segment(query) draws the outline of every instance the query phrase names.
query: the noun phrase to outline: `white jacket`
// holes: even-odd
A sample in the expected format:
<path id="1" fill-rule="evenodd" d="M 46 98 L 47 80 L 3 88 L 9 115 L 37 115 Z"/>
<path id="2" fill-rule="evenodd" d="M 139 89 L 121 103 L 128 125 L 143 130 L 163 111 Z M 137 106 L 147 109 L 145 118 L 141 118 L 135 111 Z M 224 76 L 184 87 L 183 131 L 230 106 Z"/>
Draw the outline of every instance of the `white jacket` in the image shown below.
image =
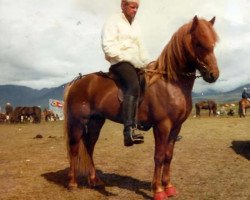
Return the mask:
<path id="1" fill-rule="evenodd" d="M 110 17 L 103 27 L 102 36 L 102 48 L 104 52 L 106 60 L 108 60 L 112 65 L 122 61 L 126 61 L 130 63 L 135 67 L 141 68 L 148 64 L 151 61 L 147 57 L 147 55 L 142 44 L 140 37 L 140 29 L 135 19 L 131 24 L 130 24 L 123 13 L 119 13 L 114 15 Z"/>

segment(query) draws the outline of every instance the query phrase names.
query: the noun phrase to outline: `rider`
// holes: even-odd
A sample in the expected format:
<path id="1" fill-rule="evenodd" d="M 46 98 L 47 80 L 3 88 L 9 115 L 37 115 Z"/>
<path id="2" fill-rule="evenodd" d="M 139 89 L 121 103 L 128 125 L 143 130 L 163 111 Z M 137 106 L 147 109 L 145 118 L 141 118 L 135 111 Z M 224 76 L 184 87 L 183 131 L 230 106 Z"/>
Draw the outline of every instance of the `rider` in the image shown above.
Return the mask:
<path id="1" fill-rule="evenodd" d="M 247 89 L 245 86 L 242 93 L 242 98 L 247 99 L 249 102 L 250 100 L 250 93 L 247 93 Z"/>
<path id="2" fill-rule="evenodd" d="M 123 109 L 122 109 L 124 128 L 123 135 L 124 133 L 124 146 L 131 146 L 135 143 L 142 143 L 144 139 L 142 135 L 134 133 L 136 126 L 136 114 L 139 96 L 140 94 L 140 88 L 137 74 L 135 68 L 140 68 L 144 67 L 149 63 L 149 59 L 147 59 L 145 51 L 140 38 L 140 29 L 135 17 L 139 7 L 139 0 L 122 0 L 121 5 L 122 13 L 118 13 L 110 17 L 105 24 L 103 28 L 102 35 L 102 48 L 104 52 L 106 60 L 110 62 L 111 66 L 110 71 L 118 77 L 120 83 L 124 94 Z"/>

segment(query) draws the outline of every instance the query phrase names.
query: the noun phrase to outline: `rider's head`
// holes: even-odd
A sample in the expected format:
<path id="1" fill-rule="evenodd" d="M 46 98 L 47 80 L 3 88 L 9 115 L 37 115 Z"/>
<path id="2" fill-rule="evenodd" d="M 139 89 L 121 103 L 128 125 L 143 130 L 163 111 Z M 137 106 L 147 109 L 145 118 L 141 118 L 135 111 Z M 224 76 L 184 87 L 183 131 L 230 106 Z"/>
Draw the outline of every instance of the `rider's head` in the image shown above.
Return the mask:
<path id="1" fill-rule="evenodd" d="M 138 10 L 140 2 L 138 1 L 140 0 L 121 0 L 121 7 L 122 11 L 129 22 L 132 23 L 133 20 Z"/>

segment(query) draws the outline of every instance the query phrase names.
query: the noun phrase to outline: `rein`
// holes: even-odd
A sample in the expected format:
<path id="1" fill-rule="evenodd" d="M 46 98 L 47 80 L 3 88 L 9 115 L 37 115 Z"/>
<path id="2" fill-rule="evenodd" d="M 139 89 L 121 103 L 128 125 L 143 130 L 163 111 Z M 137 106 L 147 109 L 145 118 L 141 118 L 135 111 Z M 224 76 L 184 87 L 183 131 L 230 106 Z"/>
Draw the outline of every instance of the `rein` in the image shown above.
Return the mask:
<path id="1" fill-rule="evenodd" d="M 203 77 L 201 75 L 197 75 L 196 72 L 190 72 L 184 73 L 184 72 L 179 75 L 190 77 L 193 77 L 198 78 Z M 158 74 L 163 74 L 163 75 L 168 73 L 164 71 L 155 70 L 151 69 L 143 69 L 146 73 L 150 72 Z"/>
<path id="2" fill-rule="evenodd" d="M 196 72 L 182 72 L 184 73 L 180 73 L 179 75 L 189 77 L 194 77 L 195 79 L 198 78 L 202 77 L 202 75 L 197 75 Z M 145 73 L 149 73 L 162 74 L 163 75 L 168 73 L 165 71 L 156 70 L 143 68 L 142 71 L 147 72 Z M 203 72 L 207 71 L 207 68 L 203 62 L 198 58 L 196 60 L 199 66 L 199 70 Z M 86 76 L 87 75 L 82 75 L 80 72 L 79 75 L 74 78 L 69 84 L 70 85 L 80 79 Z M 104 72 L 99 71 L 102 73 Z M 150 64 L 153 62 L 149 63 Z"/>
<path id="3" fill-rule="evenodd" d="M 167 74 L 167 72 L 163 71 L 156 70 L 150 69 L 142 69 L 146 72 L 150 72 L 160 74 Z"/>

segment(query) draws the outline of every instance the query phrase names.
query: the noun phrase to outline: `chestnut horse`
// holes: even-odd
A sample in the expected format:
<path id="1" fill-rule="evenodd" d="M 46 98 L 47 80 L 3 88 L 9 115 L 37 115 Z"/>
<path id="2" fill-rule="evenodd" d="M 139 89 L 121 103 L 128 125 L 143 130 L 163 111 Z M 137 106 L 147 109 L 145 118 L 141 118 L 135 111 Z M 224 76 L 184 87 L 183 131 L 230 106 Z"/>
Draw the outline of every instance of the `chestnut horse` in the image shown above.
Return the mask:
<path id="1" fill-rule="evenodd" d="M 210 116 L 212 112 L 214 116 L 218 113 L 216 113 L 217 111 L 217 105 L 215 101 L 211 100 L 206 100 L 208 101 L 201 101 L 196 103 L 195 106 L 196 112 L 196 116 L 200 116 L 200 113 L 201 109 L 204 109 L 209 111 L 209 116 Z"/>
<path id="2" fill-rule="evenodd" d="M 154 199 L 161 200 L 165 199 L 175 193 L 175 188 L 171 185 L 170 178 L 170 165 L 173 155 L 173 151 L 177 136 L 181 129 L 183 123 L 190 114 L 192 107 L 192 99 L 191 94 L 196 76 L 196 70 L 198 70 L 205 81 L 209 83 L 215 82 L 219 76 L 219 71 L 214 53 L 214 48 L 218 38 L 213 26 L 215 21 L 215 17 L 208 21 L 195 16 L 191 22 L 184 25 L 174 34 L 156 61 L 145 69 L 145 76 L 148 84 L 144 94 L 143 99 L 139 106 L 137 117 L 140 129 L 147 130 L 152 127 L 155 141 L 155 148 L 154 159 L 155 163 L 152 183 L 152 187 L 154 194 Z M 81 172 L 87 176 L 89 185 L 93 187 L 103 183 L 97 175 L 93 159 L 94 148 L 105 120 L 109 119 L 115 122 L 122 123 L 122 119 L 121 115 L 122 105 L 118 98 L 118 88 L 113 80 L 102 75 L 102 73 L 92 73 L 79 78 L 70 83 L 66 88 L 64 96 L 65 133 L 67 137 L 68 150 L 70 167 L 68 188 L 72 189 L 77 186 L 77 172 Z"/>
<path id="3" fill-rule="evenodd" d="M 44 118 L 46 122 L 51 121 L 56 121 L 57 119 L 56 114 L 51 110 L 49 110 L 45 108 L 43 111 Z"/>
<path id="4" fill-rule="evenodd" d="M 248 100 L 244 98 L 242 98 L 239 102 L 239 104 L 238 113 L 240 117 L 245 117 L 246 116 L 246 112 L 247 108 L 250 108 L 250 100 Z"/>

